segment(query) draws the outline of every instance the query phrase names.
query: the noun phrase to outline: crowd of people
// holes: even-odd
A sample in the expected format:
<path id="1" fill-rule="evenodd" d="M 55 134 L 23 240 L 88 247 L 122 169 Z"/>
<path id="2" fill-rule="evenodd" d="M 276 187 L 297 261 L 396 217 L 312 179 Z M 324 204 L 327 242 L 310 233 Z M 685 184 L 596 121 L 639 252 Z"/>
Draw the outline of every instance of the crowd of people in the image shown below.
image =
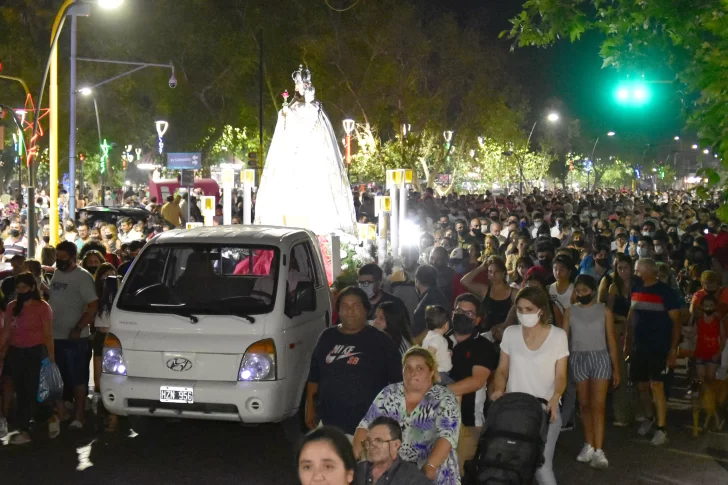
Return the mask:
<path id="1" fill-rule="evenodd" d="M 599 470 L 609 467 L 604 436 L 608 418 L 613 426 L 630 427 L 657 447 L 668 443 L 667 402 L 678 357 L 687 357 L 695 393 L 699 382 L 726 378 L 725 343 L 728 300 L 728 226 L 714 216 L 719 203 L 676 191 L 658 194 L 608 190 L 585 193 L 535 191 L 527 195 L 450 195 L 438 198 L 430 188 L 423 194 L 410 193 L 408 217 L 422 229 L 419 247 L 403 247 L 399 259 L 360 267 L 358 285 L 339 292 L 335 305 L 337 326 L 327 329 L 320 338 L 311 361 L 305 420 L 310 429 L 298 458 L 300 480 L 306 485 L 324 477 L 328 483 L 460 483 L 477 449 L 490 404 L 505 393 L 524 392 L 543 399 L 550 423 L 544 449 L 544 463 L 535 473 L 539 485 L 556 484 L 552 457 L 560 433 L 572 430 L 578 415 L 585 444 L 572 452 L 576 460 Z M 377 221 L 367 209 L 372 195 L 355 193 L 357 219 L 366 222 Z M 640 399 L 633 400 L 629 387 L 634 386 Z"/>
<path id="2" fill-rule="evenodd" d="M 20 445 L 31 442 L 30 421 L 47 422 L 49 438 L 58 437 L 63 422 L 68 422 L 68 431 L 83 429 L 86 424 L 88 401 L 94 413 L 98 412 L 103 343 L 110 326 L 109 315 L 118 284 L 148 240 L 165 229 L 159 219 L 152 215 L 145 220 L 134 221 L 128 217 L 122 217 L 115 223 L 100 218 L 91 223 L 86 212 L 81 212 L 80 220 L 65 219 L 59 231 L 58 244 L 51 245 L 49 218 L 41 216 L 35 254 L 28 254 L 28 236 L 25 232 L 27 215 L 19 209 L 0 221 L 0 250 L 7 275 L 0 284 L 0 309 L 2 313 L 2 331 L 0 335 L 0 438 L 8 433 L 8 417 L 13 417 L 13 429 L 18 431 L 9 440 L 9 444 Z M 46 358 L 56 363 L 63 378 L 64 396 L 56 402 L 39 404 L 37 398 L 41 361 Z M 109 414 L 106 419 L 106 431 L 115 431 L 118 426 L 118 418 Z M 41 193 L 39 207 L 46 205 Z"/>
<path id="3" fill-rule="evenodd" d="M 657 447 L 668 443 L 667 403 L 677 358 L 689 356 L 689 373 L 697 393 L 700 382 L 726 378 L 725 343 L 728 309 L 728 226 L 714 216 L 718 203 L 675 191 L 659 194 L 603 190 L 589 193 L 535 192 L 521 197 L 489 194 L 436 196 L 430 188 L 424 194 L 410 193 L 408 218 L 422 229 L 419 246 L 404 246 L 398 258 L 360 267 L 357 284 L 336 294 L 333 325 L 322 333 L 314 350 L 306 389 L 305 424 L 310 430 L 297 462 L 302 483 L 312 483 L 323 475 L 332 483 L 460 483 L 478 448 L 490 403 L 509 392 L 524 392 L 544 400 L 549 422 L 543 464 L 535 474 L 540 485 L 556 484 L 552 458 L 560 433 L 572 430 L 578 415 L 585 444 L 573 452 L 576 460 L 601 470 L 608 467 L 604 434 L 608 418 L 613 426 L 630 427 Z M 4 326 L 0 335 L 0 435 L 7 433 L 7 416 L 14 416 L 11 444 L 30 443 L 30 421 L 47 420 L 49 437 L 58 436 L 64 420 L 69 430 L 84 428 L 90 366 L 93 370 L 91 405 L 97 410 L 102 345 L 109 328 L 109 313 L 119 282 L 147 240 L 184 222 L 186 199 L 173 195 L 164 205 L 144 198 L 127 197 L 124 204 L 152 209 L 148 220 L 121 219 L 115 223 L 65 219 L 59 243 L 51 247 L 48 223 L 41 223 L 34 255 L 27 254 L 26 216 L 19 207 L 0 222 L 2 256 L 11 272 L 0 284 Z M 36 397 L 41 360 L 46 357 L 58 363 L 64 382 L 64 397 L 53 406 L 39 406 Z M 377 221 L 370 211 L 371 195 L 355 195 L 358 220 Z M 119 420 L 109 415 L 106 430 L 115 431 Z M 635 385 L 639 399 L 633 402 L 627 384 Z"/>

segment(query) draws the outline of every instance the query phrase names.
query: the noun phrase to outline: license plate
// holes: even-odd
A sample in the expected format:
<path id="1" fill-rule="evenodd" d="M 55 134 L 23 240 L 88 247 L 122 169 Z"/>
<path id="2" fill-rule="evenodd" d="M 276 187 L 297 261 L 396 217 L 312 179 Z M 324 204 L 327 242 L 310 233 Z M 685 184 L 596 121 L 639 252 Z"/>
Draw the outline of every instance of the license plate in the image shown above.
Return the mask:
<path id="1" fill-rule="evenodd" d="M 178 387 L 160 386 L 160 402 L 191 404 L 194 402 L 193 397 L 193 388 Z"/>

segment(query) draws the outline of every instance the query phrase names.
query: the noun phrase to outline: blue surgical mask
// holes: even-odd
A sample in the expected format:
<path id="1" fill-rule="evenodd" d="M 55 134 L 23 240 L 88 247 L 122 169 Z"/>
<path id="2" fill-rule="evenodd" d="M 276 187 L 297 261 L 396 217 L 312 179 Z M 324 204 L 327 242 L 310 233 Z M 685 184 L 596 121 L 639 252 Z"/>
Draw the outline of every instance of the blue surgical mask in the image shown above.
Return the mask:
<path id="1" fill-rule="evenodd" d="M 631 235 L 629 240 L 633 243 L 637 243 L 639 239 L 639 237 L 635 235 Z"/>

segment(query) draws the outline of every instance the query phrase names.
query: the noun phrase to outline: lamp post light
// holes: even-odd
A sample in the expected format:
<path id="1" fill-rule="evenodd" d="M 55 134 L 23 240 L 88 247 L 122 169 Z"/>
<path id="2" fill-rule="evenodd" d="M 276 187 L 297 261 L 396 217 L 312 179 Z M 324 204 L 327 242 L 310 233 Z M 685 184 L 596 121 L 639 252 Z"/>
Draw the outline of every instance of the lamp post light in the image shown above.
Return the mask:
<path id="1" fill-rule="evenodd" d="M 37 151 L 37 144 L 39 114 L 43 101 L 46 81 L 50 76 L 49 89 L 49 154 L 50 190 L 50 245 L 56 245 L 58 240 L 59 215 L 58 210 L 58 58 L 57 44 L 67 15 L 71 14 L 73 26 L 71 65 L 71 114 L 75 116 L 75 50 L 76 46 L 75 25 L 76 15 L 88 15 L 80 8 L 89 6 L 90 2 L 81 0 L 65 0 L 55 17 L 51 33 L 51 52 L 44 73 L 34 115 L 31 154 L 29 158 L 29 171 L 28 212 L 34 215 L 35 207 L 35 168 L 32 163 Z M 28 254 L 33 254 L 35 250 L 35 242 L 36 222 L 33 218 L 29 218 Z M 73 164 L 69 171 L 71 182 L 75 183 L 75 128 L 71 130 L 72 142 L 69 151 L 73 153 Z M 124 0 L 96 0 L 96 4 L 105 9 L 118 8 Z M 75 185 L 71 187 L 69 204 L 75 211 Z M 76 6 L 79 10 L 73 11 Z"/>
<path id="2" fill-rule="evenodd" d="M 595 142 L 591 155 L 590 160 L 589 159 L 587 166 L 588 166 L 588 170 L 587 193 L 590 189 L 589 176 L 594 158 L 595 150 L 600 139 L 600 136 L 598 136 Z M 612 137 L 616 135 L 617 134 L 613 131 L 609 131 L 606 136 Z"/>
<path id="3" fill-rule="evenodd" d="M 89 87 L 83 87 L 78 91 L 85 97 L 91 96 L 93 101 L 97 125 L 98 139 L 99 147 L 102 153 L 100 164 L 104 165 L 100 167 L 101 187 L 101 192 L 100 196 L 101 200 L 101 205 L 105 207 L 105 189 L 104 185 L 105 165 L 104 155 L 102 145 L 102 139 L 100 122 L 99 111 L 96 97 L 95 97 L 93 89 Z M 108 151 L 106 155 L 108 156 Z"/>
<path id="4" fill-rule="evenodd" d="M 162 156 L 164 149 L 164 145 L 163 138 L 168 129 L 169 125 L 168 121 L 159 120 L 155 122 L 156 129 L 158 136 L 158 153 Z"/>
<path id="5" fill-rule="evenodd" d="M 680 136 L 675 136 L 674 139 L 675 141 L 679 141 L 680 140 Z"/>
<path id="6" fill-rule="evenodd" d="M 346 134 L 346 139 L 345 137 L 346 145 L 346 155 L 347 175 L 347 179 L 350 171 L 351 159 L 351 135 L 355 127 L 355 120 L 347 118 L 342 121 L 342 124 Z"/>
<path id="7" fill-rule="evenodd" d="M 691 148 L 694 150 L 696 150 L 700 147 L 696 144 L 693 144 Z"/>

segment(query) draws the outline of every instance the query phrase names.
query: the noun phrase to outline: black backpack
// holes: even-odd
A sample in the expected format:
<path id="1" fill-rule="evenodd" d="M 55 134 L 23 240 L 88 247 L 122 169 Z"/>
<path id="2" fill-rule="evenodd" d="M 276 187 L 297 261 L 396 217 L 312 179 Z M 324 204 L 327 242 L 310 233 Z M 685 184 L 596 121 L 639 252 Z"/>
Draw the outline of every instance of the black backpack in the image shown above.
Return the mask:
<path id="1" fill-rule="evenodd" d="M 548 412 L 544 408 L 545 401 L 525 393 L 506 393 L 489 406 L 484 430 L 480 437 L 475 458 L 467 464 L 464 484 L 475 485 L 531 485 L 536 471 L 544 462 L 543 454 L 549 426 Z"/>

